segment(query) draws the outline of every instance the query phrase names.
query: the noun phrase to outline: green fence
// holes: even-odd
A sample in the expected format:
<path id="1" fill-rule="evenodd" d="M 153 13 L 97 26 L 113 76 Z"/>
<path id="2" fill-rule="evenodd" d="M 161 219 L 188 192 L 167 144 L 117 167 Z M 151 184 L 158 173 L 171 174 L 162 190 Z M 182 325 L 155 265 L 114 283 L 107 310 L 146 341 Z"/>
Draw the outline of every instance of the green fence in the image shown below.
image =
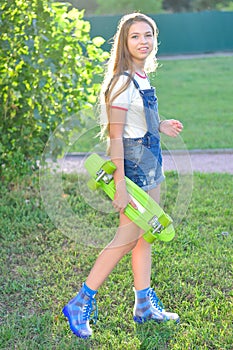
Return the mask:
<path id="1" fill-rule="evenodd" d="M 222 51 L 233 51 L 233 12 L 205 11 L 206 12 L 192 13 L 162 14 L 150 15 L 156 22 L 159 29 L 159 55 L 171 55 L 197 53 L 206 53 Z M 118 22 L 121 16 L 91 16 L 86 18 L 91 24 L 91 36 L 101 36 L 105 38 L 106 42 L 104 46 L 104 50 L 109 50 L 111 46 L 110 44 L 117 27 Z"/>

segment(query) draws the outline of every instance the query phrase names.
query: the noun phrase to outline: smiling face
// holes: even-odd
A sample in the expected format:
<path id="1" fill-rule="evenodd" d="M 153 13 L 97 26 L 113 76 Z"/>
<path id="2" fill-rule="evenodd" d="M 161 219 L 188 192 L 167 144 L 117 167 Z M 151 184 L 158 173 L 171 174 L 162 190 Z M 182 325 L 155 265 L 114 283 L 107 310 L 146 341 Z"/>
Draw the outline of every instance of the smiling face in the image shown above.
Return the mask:
<path id="1" fill-rule="evenodd" d="M 147 57 L 149 56 L 153 49 L 154 45 L 154 37 L 152 27 L 147 23 L 143 21 L 139 22 L 133 23 L 129 29 L 128 35 L 127 42 L 128 49 L 135 66 L 138 67 L 143 67 L 145 63 Z"/>

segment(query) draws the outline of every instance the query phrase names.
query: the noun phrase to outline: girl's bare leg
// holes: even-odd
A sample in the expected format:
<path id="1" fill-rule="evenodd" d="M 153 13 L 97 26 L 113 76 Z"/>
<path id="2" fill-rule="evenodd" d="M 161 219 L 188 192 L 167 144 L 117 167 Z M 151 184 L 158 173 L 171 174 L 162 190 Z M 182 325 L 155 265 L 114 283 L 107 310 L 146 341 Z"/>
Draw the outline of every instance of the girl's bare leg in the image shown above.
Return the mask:
<path id="1" fill-rule="evenodd" d="M 140 232 L 138 226 L 131 221 L 122 213 L 120 216 L 120 224 L 115 236 L 113 240 L 103 250 L 98 257 L 86 281 L 86 285 L 93 290 L 97 290 L 103 283 L 120 260 L 126 254 L 134 248 L 137 242 Z"/>
<path id="2" fill-rule="evenodd" d="M 150 287 L 151 279 L 151 244 L 145 241 L 143 237 L 141 236 L 132 252 L 132 267 L 134 278 L 134 286 L 136 290 L 142 290 Z M 149 192 L 149 194 L 158 204 L 160 200 L 160 186 L 159 186 Z M 142 231 L 141 234 L 142 236 Z"/>

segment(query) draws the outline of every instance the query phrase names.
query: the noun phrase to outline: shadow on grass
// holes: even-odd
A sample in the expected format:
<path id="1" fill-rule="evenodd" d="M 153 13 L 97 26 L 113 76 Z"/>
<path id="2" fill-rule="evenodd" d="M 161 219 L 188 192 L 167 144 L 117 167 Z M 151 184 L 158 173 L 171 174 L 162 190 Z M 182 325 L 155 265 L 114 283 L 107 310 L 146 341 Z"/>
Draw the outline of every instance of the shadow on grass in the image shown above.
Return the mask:
<path id="1" fill-rule="evenodd" d="M 136 328 L 137 336 L 141 343 L 140 348 L 140 350 L 168 350 L 170 349 L 169 344 L 170 339 L 176 334 L 180 326 L 176 324 L 171 322 L 168 322 L 161 324 L 156 323 L 152 321 L 143 324 L 137 325 L 136 324 Z"/>

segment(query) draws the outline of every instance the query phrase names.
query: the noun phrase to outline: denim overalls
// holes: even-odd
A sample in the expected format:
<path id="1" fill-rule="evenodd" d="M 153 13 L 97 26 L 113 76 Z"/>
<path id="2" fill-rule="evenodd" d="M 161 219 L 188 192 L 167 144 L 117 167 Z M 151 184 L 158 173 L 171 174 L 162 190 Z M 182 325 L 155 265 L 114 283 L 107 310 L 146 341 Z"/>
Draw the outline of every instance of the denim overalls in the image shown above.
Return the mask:
<path id="1" fill-rule="evenodd" d="M 159 127 L 158 105 L 154 87 L 149 88 L 151 89 L 141 90 L 137 81 L 133 78 L 133 83 L 138 90 L 142 98 L 143 102 L 147 126 L 147 130 L 148 130 L 144 136 L 140 138 L 123 138 L 124 150 L 124 159 L 125 175 L 140 187 L 146 191 L 150 190 L 155 187 L 165 179 L 162 168 L 162 159 L 160 142 Z M 129 76 L 126 72 L 123 74 Z"/>

